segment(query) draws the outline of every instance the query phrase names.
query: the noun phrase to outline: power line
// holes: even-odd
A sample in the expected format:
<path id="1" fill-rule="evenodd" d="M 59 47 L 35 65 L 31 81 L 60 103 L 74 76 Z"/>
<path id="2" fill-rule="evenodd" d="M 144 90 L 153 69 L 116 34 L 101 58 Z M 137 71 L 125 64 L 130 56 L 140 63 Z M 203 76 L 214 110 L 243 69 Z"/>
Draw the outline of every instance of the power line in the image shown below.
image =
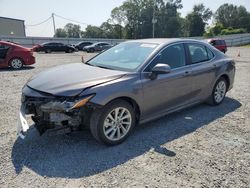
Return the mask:
<path id="1" fill-rule="evenodd" d="M 68 21 L 77 23 L 83 25 L 89 25 L 89 24 L 82 22 L 77 21 L 72 19 L 66 18 L 62 16 L 55 14 L 53 15 L 56 16 L 60 18 Z"/>
<path id="2" fill-rule="evenodd" d="M 51 15 L 50 17 L 43 21 L 39 23 L 35 24 L 28 25 L 30 24 L 26 25 L 24 25 L 29 27 L 38 26 L 42 24 L 45 23 L 51 19 L 52 17 Z"/>

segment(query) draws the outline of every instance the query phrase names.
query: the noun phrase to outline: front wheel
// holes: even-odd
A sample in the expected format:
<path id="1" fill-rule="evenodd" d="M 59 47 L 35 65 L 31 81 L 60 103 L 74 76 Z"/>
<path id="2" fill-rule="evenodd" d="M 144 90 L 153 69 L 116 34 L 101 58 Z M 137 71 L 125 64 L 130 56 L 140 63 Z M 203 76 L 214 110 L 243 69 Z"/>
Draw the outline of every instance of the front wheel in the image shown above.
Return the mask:
<path id="1" fill-rule="evenodd" d="M 125 101 L 121 100 L 117 100 L 108 104 L 101 109 L 98 109 L 94 111 L 91 117 L 90 124 L 90 128 L 91 132 L 95 139 L 102 143 L 109 145 L 116 145 L 121 143 L 128 137 L 132 130 L 135 125 L 135 113 L 133 108 L 130 104 Z"/>
<path id="2" fill-rule="evenodd" d="M 23 61 L 21 59 L 17 58 L 13 58 L 12 60 L 11 58 L 9 65 L 10 63 L 10 66 L 14 69 L 21 69 L 23 66 Z"/>
<path id="3" fill-rule="evenodd" d="M 210 101 L 209 103 L 213 105 L 218 105 L 222 103 L 225 97 L 227 90 L 227 82 L 222 76 L 216 83 L 213 89 L 212 95 L 210 97 Z"/>

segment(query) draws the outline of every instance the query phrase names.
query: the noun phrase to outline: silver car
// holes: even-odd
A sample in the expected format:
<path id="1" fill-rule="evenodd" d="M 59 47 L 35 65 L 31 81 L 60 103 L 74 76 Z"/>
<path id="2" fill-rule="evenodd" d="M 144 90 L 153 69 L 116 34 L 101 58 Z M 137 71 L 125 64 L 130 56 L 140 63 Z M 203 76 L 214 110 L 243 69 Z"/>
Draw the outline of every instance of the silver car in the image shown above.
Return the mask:
<path id="1" fill-rule="evenodd" d="M 41 73 L 31 78 L 23 88 L 22 93 L 22 103 L 19 118 L 18 133 L 23 139 L 28 132 L 29 126 L 26 120 L 26 115 L 31 115 L 37 130 L 42 134 L 46 132 L 61 132 L 66 133 L 83 129 L 88 127 L 94 138 L 104 144 L 113 145 L 123 142 L 129 135 L 134 127 L 139 124 L 158 118 L 175 111 L 203 102 L 207 102 L 213 105 L 218 105 L 223 102 L 227 91 L 233 88 L 235 72 L 235 62 L 231 59 L 210 45 L 202 41 L 181 39 L 147 39 L 124 42 L 102 53 L 85 63 L 75 63 L 56 67 Z"/>

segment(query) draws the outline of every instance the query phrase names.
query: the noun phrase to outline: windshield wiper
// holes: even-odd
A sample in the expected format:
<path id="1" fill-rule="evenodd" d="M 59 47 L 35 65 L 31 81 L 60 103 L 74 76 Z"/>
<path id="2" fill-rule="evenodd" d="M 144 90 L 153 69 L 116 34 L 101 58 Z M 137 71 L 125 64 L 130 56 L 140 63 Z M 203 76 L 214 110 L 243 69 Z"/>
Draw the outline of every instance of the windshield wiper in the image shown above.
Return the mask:
<path id="1" fill-rule="evenodd" d="M 87 65 L 101 68 L 112 70 L 114 70 L 114 69 L 107 67 L 99 65 L 94 65 L 87 62 L 88 63 L 84 63 Z"/>
<path id="2" fill-rule="evenodd" d="M 106 69 L 113 70 L 112 68 L 99 65 L 94 65 L 97 67 Z"/>

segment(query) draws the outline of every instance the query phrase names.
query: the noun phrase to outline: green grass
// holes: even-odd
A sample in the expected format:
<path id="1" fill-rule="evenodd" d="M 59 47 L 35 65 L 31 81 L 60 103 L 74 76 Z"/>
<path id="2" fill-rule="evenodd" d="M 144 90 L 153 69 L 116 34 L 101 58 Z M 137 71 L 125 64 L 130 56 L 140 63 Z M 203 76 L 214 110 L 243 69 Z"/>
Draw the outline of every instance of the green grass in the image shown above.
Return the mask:
<path id="1" fill-rule="evenodd" d="M 250 44 L 246 45 L 242 47 L 250 47 Z"/>

